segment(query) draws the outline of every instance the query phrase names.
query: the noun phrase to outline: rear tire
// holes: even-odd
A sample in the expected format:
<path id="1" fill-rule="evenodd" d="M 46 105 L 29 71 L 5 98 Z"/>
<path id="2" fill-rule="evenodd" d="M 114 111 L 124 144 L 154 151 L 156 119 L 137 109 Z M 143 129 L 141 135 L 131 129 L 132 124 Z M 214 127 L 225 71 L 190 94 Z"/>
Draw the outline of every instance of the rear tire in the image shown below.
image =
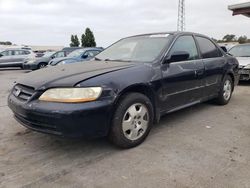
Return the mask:
<path id="1" fill-rule="evenodd" d="M 122 97 L 118 104 L 113 116 L 111 129 L 109 135 L 109 140 L 114 144 L 122 148 L 131 148 L 136 146 L 140 144 L 145 140 L 149 133 L 153 123 L 153 107 L 151 101 L 144 95 L 140 93 L 129 93 Z"/>
<path id="2" fill-rule="evenodd" d="M 221 86 L 218 98 L 216 98 L 216 102 L 220 105 L 224 105 L 228 104 L 228 103 L 230 100 L 231 99 L 234 86 L 232 79 L 229 75 L 226 75 L 221 85 Z"/>

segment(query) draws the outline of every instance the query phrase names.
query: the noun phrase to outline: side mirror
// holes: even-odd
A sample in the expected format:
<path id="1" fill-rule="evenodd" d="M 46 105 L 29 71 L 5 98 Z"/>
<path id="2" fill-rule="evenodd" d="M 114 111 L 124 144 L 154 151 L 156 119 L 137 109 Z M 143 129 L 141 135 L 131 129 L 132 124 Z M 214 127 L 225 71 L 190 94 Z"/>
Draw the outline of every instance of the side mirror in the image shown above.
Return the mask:
<path id="1" fill-rule="evenodd" d="M 84 59 L 88 58 L 88 55 L 82 55 L 82 59 Z"/>
<path id="2" fill-rule="evenodd" d="M 0 54 L 0 59 L 3 55 L 4 54 Z"/>
<path id="3" fill-rule="evenodd" d="M 219 47 L 225 52 L 227 53 L 228 51 L 226 47 L 224 46 Z"/>
<path id="4" fill-rule="evenodd" d="M 177 52 L 173 52 L 170 57 L 169 57 L 164 61 L 167 63 L 177 62 L 184 61 L 189 59 L 190 55 L 187 51 L 175 51 Z"/>

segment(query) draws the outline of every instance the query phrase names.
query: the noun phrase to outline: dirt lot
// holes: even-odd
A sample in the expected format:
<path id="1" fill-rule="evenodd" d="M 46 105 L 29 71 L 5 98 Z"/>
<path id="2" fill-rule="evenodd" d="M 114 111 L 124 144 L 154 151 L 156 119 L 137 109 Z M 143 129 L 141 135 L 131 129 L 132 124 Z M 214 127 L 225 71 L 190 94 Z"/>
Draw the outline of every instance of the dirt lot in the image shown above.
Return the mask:
<path id="1" fill-rule="evenodd" d="M 0 187 L 89 187 L 108 188 L 115 187 L 158 187 L 230 187 L 235 188 L 250 187 L 250 89 L 250 84 L 244 84 L 237 87 L 229 106 L 219 106 L 212 104 L 202 104 L 165 116 L 153 129 L 147 140 L 139 147 L 128 150 L 121 150 L 114 147 L 104 139 L 90 141 L 82 140 L 67 140 L 30 131 L 20 125 L 13 119 L 12 114 L 6 103 L 8 92 L 16 79 L 24 75 L 26 71 L 18 70 L 1 70 L 0 76 Z"/>

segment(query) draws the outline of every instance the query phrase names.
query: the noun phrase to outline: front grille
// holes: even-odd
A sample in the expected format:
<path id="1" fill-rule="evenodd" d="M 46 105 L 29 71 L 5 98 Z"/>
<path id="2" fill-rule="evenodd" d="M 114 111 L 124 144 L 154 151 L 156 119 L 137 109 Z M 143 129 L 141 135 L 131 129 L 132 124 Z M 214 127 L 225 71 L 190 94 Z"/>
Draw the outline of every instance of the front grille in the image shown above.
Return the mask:
<path id="1" fill-rule="evenodd" d="M 19 84 L 17 84 L 14 88 L 12 92 L 13 95 L 19 99 L 23 101 L 28 101 L 32 96 L 35 92 L 34 88 L 26 86 Z"/>

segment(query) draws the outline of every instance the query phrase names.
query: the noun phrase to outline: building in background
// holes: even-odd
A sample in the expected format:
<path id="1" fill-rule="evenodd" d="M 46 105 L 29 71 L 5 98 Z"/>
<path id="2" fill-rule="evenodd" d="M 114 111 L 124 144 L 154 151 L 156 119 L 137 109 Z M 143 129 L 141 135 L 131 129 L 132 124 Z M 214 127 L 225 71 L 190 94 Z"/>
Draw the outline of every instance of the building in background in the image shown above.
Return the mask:
<path id="1" fill-rule="evenodd" d="M 228 6 L 228 9 L 232 11 L 233 11 L 233 16 L 238 15 L 242 15 L 246 16 L 250 18 L 250 2 L 246 2 L 246 3 L 237 4 Z"/>

